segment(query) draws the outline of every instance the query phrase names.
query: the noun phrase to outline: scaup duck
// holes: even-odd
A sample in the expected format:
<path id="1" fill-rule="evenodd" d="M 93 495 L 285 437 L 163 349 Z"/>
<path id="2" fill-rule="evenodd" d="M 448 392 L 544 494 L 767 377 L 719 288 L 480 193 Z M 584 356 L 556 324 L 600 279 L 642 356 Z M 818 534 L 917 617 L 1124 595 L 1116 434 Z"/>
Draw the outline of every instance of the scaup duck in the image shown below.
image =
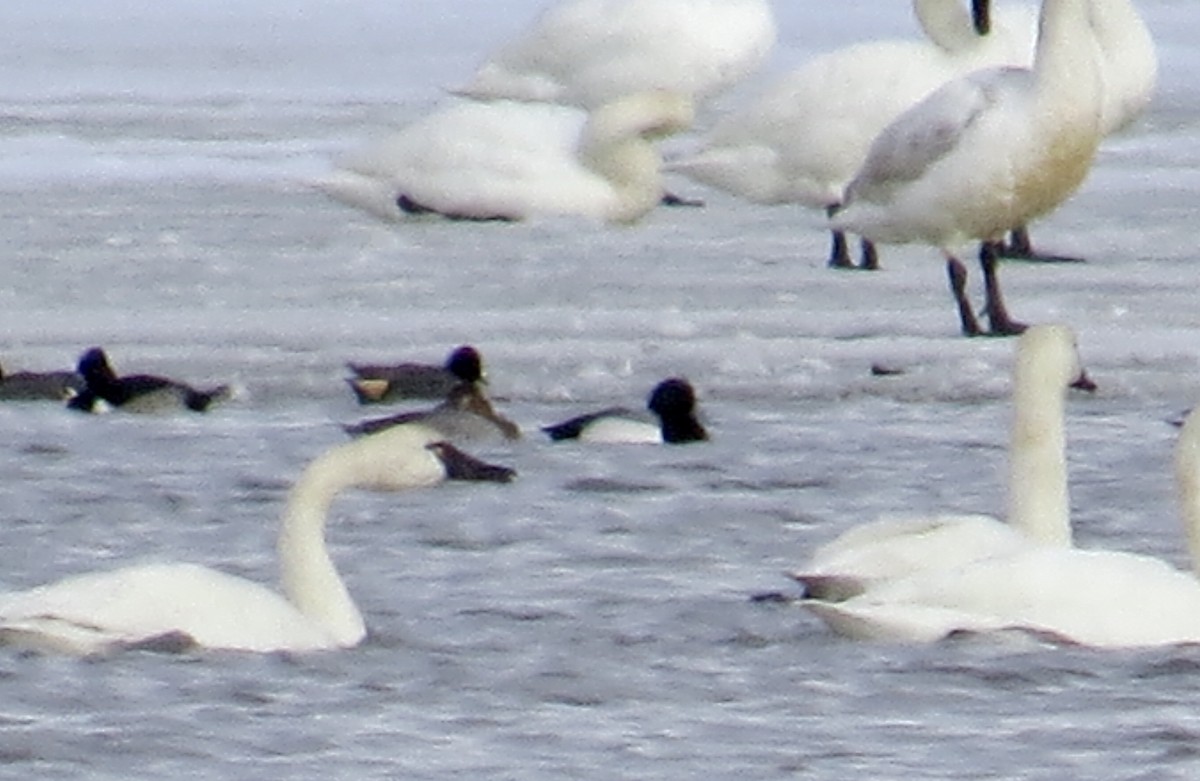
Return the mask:
<path id="1" fill-rule="evenodd" d="M 186 409 L 197 412 L 205 412 L 215 401 L 225 398 L 229 393 L 229 387 L 224 385 L 201 391 L 181 382 L 153 375 L 136 375 L 118 376 L 112 368 L 105 351 L 97 346 L 85 352 L 79 361 L 77 370 L 84 380 L 84 388 L 67 402 L 70 408 L 87 412 L 97 411 L 103 405 L 131 412 L 156 412 L 174 409 Z"/>
<path id="2" fill-rule="evenodd" d="M 670 378 L 659 383 L 650 394 L 646 408 L 657 418 L 657 422 L 652 422 L 626 408 L 615 407 L 579 416 L 542 429 L 553 441 L 574 440 L 609 443 L 654 443 L 680 444 L 706 440 L 709 435 L 696 417 L 696 396 L 693 388 L 687 380 L 680 378 Z"/>

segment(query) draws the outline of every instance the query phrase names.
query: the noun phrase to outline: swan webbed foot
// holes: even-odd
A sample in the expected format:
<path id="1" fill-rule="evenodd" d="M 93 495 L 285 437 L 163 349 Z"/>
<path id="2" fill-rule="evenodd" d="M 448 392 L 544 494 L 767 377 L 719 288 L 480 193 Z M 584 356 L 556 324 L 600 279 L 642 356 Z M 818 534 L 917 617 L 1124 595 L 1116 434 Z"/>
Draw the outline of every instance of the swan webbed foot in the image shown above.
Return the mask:
<path id="1" fill-rule="evenodd" d="M 690 198 L 670 192 L 665 192 L 661 197 L 660 202 L 663 207 L 669 207 L 703 208 L 707 205 L 703 199 L 695 198 Z"/>
<path id="2" fill-rule="evenodd" d="M 1009 260 L 1042 263 L 1081 263 L 1086 262 L 1084 258 L 1039 253 L 1034 248 L 1027 228 L 1023 226 L 1010 232 L 1008 240 L 997 245 L 997 257 Z"/>

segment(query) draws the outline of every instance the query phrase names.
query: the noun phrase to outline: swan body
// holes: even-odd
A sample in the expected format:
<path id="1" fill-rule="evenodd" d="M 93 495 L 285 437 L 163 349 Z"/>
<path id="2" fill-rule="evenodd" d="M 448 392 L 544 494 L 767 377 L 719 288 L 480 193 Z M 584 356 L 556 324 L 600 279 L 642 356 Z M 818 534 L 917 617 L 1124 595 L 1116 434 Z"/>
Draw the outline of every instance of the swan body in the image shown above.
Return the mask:
<path id="1" fill-rule="evenodd" d="M 927 40 L 890 40 L 859 43 L 821 55 L 783 77 L 743 108 L 720 119 L 692 154 L 670 162 L 668 170 L 680 172 L 696 180 L 762 204 L 800 203 L 806 207 L 823 210 L 840 203 L 846 186 L 861 165 L 873 140 L 893 119 L 953 77 L 985 66 L 1030 62 L 1032 50 L 1032 26 L 1023 8 L 1015 9 L 1020 18 L 1003 15 L 988 36 L 977 36 L 961 0 L 914 0 L 914 10 Z"/>
<path id="2" fill-rule="evenodd" d="M 362 364 L 347 364 L 354 376 L 347 381 L 361 405 L 416 398 L 427 399 L 444 399 L 461 383 L 473 384 L 485 382 L 482 357 L 474 347 L 466 344 L 453 350 L 442 366 L 412 363 L 392 365 Z"/>
<path id="3" fill-rule="evenodd" d="M 1091 18 L 1090 0 L 1044 0 L 1039 20 L 1039 34 L 1033 69 L 1003 68 L 981 70 L 953 80 L 896 118 L 874 140 L 864 163 L 847 188 L 843 206 L 831 219 L 832 226 L 883 243 L 922 243 L 939 248 L 947 259 L 964 333 L 973 335 L 981 332 L 963 291 L 965 272 L 954 254 L 961 246 L 978 241 L 999 245 L 1007 232 L 1053 210 L 1077 189 L 1090 169 L 1102 135 L 1100 123 L 1101 85 L 1098 48 Z M 984 252 L 987 310 L 994 333 L 1018 333 L 1021 326 L 1009 320 L 999 290 L 994 264 Z"/>
<path id="4" fill-rule="evenodd" d="M 708 434 L 695 416 L 696 402 L 694 389 L 685 379 L 671 378 L 658 383 L 652 391 L 647 402 L 647 408 L 657 419 L 654 423 L 625 408 L 616 407 L 582 415 L 541 429 L 554 441 L 575 440 L 592 443 L 627 444 L 679 444 L 707 440 Z"/>
<path id="5" fill-rule="evenodd" d="M 768 0 L 569 0 L 545 11 L 522 36 L 505 46 L 480 66 L 468 83 L 452 91 L 477 100 L 507 99 L 556 103 L 593 108 L 627 94 L 654 89 L 670 90 L 700 103 L 736 83 L 759 67 L 775 43 L 776 29 Z"/>
<path id="6" fill-rule="evenodd" d="M 1031 548 L 1016 553 L 977 561 L 956 569 L 931 571 L 888 583 L 842 603 L 804 603 L 837 632 L 856 639 L 932 643 L 958 633 L 983 633 L 1018 630 L 1064 642 L 1104 648 L 1155 646 L 1200 641 L 1200 581 L 1154 557 L 1122 552 Z"/>
<path id="7" fill-rule="evenodd" d="M 743 108 L 720 119 L 692 153 L 670 162 L 667 169 L 759 204 L 798 203 L 804 207 L 826 211 L 840 204 L 846 187 L 863 162 L 874 138 L 894 119 L 950 79 L 982 67 L 1029 63 L 1034 43 L 1032 16 L 1028 7 L 1005 7 L 987 36 L 978 35 L 961 0 L 914 0 L 913 6 L 926 40 L 890 40 L 863 42 L 823 54 L 783 77 Z M 842 237 L 837 235 L 831 265 L 850 265 Z"/>
<path id="8" fill-rule="evenodd" d="M 1068 388 L 1091 385 L 1081 366 L 1072 330 L 1061 325 L 1041 325 L 1030 328 L 1018 341 L 1013 374 L 1013 408 L 1008 456 L 1008 522 L 984 515 L 941 515 L 930 518 L 888 518 L 856 526 L 815 551 L 803 570 L 793 576 L 805 586 L 807 595 L 821 602 L 841 601 L 884 583 L 929 570 L 951 569 L 981 559 L 1014 553 L 1034 545 L 1069 549 L 1071 540 L 1064 424 L 1065 400 Z"/>
<path id="9" fill-rule="evenodd" d="M 316 185 L 334 198 L 385 219 L 400 219 L 406 215 L 429 213 L 462 220 L 520 220 L 540 216 L 571 215 L 618 223 L 634 222 L 659 204 L 663 194 L 660 154 L 653 141 L 688 128 L 694 116 L 691 101 L 677 94 L 654 91 L 621 97 L 594 110 L 590 115 L 562 106 L 507 102 L 489 103 L 458 103 L 431 115 L 341 161 L 339 168 Z"/>
<path id="10" fill-rule="evenodd" d="M 1067 642 L 1105 648 L 1144 647 L 1200 642 L 1200 478 L 1200 411 L 1189 414 L 1175 448 L 1175 477 L 1193 572 L 1185 573 L 1156 558 L 1127 552 L 1036 547 L 969 563 L 957 568 L 929 571 L 882 584 L 842 603 L 825 602 L 808 605 L 834 630 L 855 638 L 929 643 L 959 632 L 988 632 L 1017 629 Z"/>
<path id="11" fill-rule="evenodd" d="M 289 494 L 278 537 L 282 592 L 196 564 L 156 563 L 76 576 L 23 592 L 0 594 L 0 641 L 85 656 L 170 641 L 173 646 L 262 652 L 319 650 L 351 647 L 361 642 L 366 634 L 365 622 L 331 560 L 324 539 L 326 514 L 335 497 L 347 487 L 394 490 L 433 485 L 448 478 L 488 472 L 472 472 L 471 463 L 489 467 L 440 442 L 438 433 L 420 426 L 407 426 L 334 448 L 310 463 Z"/>
<path id="12" fill-rule="evenodd" d="M 347 433 L 356 436 L 376 433 L 396 426 L 417 423 L 437 431 L 442 438 L 455 443 L 484 443 L 520 439 L 520 426 L 496 412 L 487 396 L 478 385 L 459 384 L 453 388 L 444 401 L 431 409 L 405 412 L 383 417 L 370 419 L 344 427 Z"/>
<path id="13" fill-rule="evenodd" d="M 1100 61 L 1103 87 L 1101 123 L 1102 132 L 1107 136 L 1125 129 L 1144 113 L 1152 98 L 1157 82 L 1158 65 L 1156 48 L 1150 31 L 1131 0 L 1091 0 L 1091 19 L 1101 57 Z M 990 0 L 974 0 L 984 19 L 991 20 Z M 1011 60 L 1014 65 L 1031 65 L 1032 57 L 1029 61 Z"/>

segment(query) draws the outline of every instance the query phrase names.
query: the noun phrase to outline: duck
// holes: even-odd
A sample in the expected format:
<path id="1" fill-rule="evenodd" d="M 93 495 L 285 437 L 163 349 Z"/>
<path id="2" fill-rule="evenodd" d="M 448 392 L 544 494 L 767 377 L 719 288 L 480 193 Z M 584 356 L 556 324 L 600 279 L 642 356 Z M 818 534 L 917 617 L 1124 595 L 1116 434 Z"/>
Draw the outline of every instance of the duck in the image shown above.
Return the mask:
<path id="1" fill-rule="evenodd" d="M 812 602 L 804 604 L 836 632 L 855 639 L 926 644 L 964 633 L 983 635 L 1019 632 L 1057 643 L 1104 649 L 1147 648 L 1200 643 L 1200 482 L 1200 413 L 1192 412 L 1185 423 L 1175 447 L 1175 478 L 1193 571 L 1183 571 L 1156 557 L 1125 551 L 1034 547 L 971 562 L 954 569 L 929 571 L 885 583 L 849 600 L 835 603 Z"/>
<path id="2" fill-rule="evenodd" d="M 1102 93 L 1099 49 L 1091 20 L 1091 0 L 1043 0 L 1039 18 L 1039 33 L 1033 70 L 1010 68 L 983 69 L 952 80 L 895 119 L 878 135 L 830 221 L 833 228 L 858 234 L 876 243 L 922 243 L 939 249 L 944 258 L 963 334 L 1018 335 L 1025 327 L 1007 313 L 996 272 L 999 248 L 1008 232 L 1052 211 L 1077 190 L 1090 171 L 1101 139 L 1100 104 Z M 989 330 L 984 332 L 966 295 L 966 269 L 955 254 L 962 245 L 981 241 L 980 263 L 983 272 Z"/>
<path id="3" fill-rule="evenodd" d="M 654 89 L 668 90 L 700 104 L 728 89 L 758 69 L 775 45 L 777 30 L 768 0 L 567 0 L 544 11 L 523 34 L 484 60 L 466 83 L 451 90 L 454 94 L 478 100 L 517 100 L 571 105 L 592 109 L 628 94 Z"/>
<path id="4" fill-rule="evenodd" d="M 625 407 L 614 407 L 574 417 L 562 422 L 541 428 L 552 441 L 576 440 L 586 442 L 648 444 L 683 444 L 707 440 L 708 433 L 696 417 L 696 397 L 694 389 L 686 379 L 676 377 L 663 380 L 654 387 L 647 401 L 647 408 L 657 419 L 653 423 Z"/>
<path id="5" fill-rule="evenodd" d="M 405 363 L 390 365 L 349 363 L 348 367 L 355 376 L 347 381 L 360 404 L 374 404 L 406 399 L 445 399 L 457 384 L 474 384 L 486 382 L 481 353 L 472 345 L 463 345 L 453 349 L 442 366 L 416 363 Z"/>
<path id="6" fill-rule="evenodd" d="M 61 371 L 39 372 L 22 371 L 7 373 L 0 367 L 0 401 L 52 401 L 63 402 L 78 394 L 83 387 L 83 378 L 75 371 Z"/>
<path id="7" fill-rule="evenodd" d="M 889 517 L 855 526 L 816 550 L 802 569 L 791 575 L 804 586 L 806 598 L 829 602 L 847 600 L 881 583 L 906 577 L 921 571 L 952 568 L 977 559 L 1034 546 L 1065 548 L 1072 547 L 1066 453 L 1065 408 L 1069 388 L 1095 392 L 1096 386 L 1081 364 L 1074 331 L 1063 324 L 1041 324 L 1033 326 L 1017 340 L 1013 369 L 1008 457 L 1007 521 L 987 515 L 938 514 L 930 517 Z"/>
<path id="8" fill-rule="evenodd" d="M 87 350 L 78 361 L 77 371 L 84 381 L 84 388 L 66 402 L 69 408 L 86 412 L 94 412 L 109 408 L 118 408 L 124 411 L 141 413 L 185 409 L 195 412 L 205 412 L 215 402 L 229 396 L 229 386 L 221 385 L 205 390 L 198 390 L 182 382 L 158 376 L 141 374 L 118 376 L 113 369 L 105 351 L 98 346 Z"/>
<path id="9" fill-rule="evenodd" d="M 256 582 L 194 563 L 150 563 L 78 575 L 27 590 L 0 594 L 0 641 L 21 647 L 81 656 L 101 656 L 131 649 L 186 651 L 197 649 L 261 653 L 329 651 L 357 646 L 368 636 L 364 618 L 329 555 L 325 538 L 326 516 L 337 495 L 348 489 L 403 490 L 432 486 L 447 480 L 512 481 L 513 470 L 479 461 L 442 440 L 435 431 L 416 425 L 401 427 L 332 448 L 311 461 L 291 488 L 280 524 L 277 549 L 283 587 L 279 591 Z"/>
<path id="10" fill-rule="evenodd" d="M 1005 7 L 990 24 L 987 36 L 978 34 L 962 0 L 913 0 L 913 11 L 925 38 L 860 42 L 819 56 L 780 78 L 742 108 L 720 118 L 689 153 L 669 159 L 665 169 L 762 205 L 797 204 L 827 213 L 840 205 L 845 189 L 865 159 L 872 141 L 892 120 L 952 78 L 986 66 L 1030 63 L 1034 42 L 1032 14 L 1027 6 Z M 834 230 L 828 266 L 854 269 L 844 231 Z M 873 243 L 864 241 L 861 268 L 878 268 L 878 257 Z"/>
<path id="11" fill-rule="evenodd" d="M 486 395 L 478 385 L 468 384 L 459 384 L 452 389 L 445 400 L 430 409 L 404 412 L 388 416 L 369 419 L 342 427 L 350 436 L 362 436 L 376 433 L 398 425 L 418 423 L 435 430 L 446 440 L 460 444 L 467 443 L 483 443 L 518 440 L 521 436 L 520 426 L 497 412 Z"/>
<path id="12" fill-rule="evenodd" d="M 574 107 L 506 101 L 454 103 L 342 159 L 335 170 L 314 184 L 335 199 L 386 220 L 400 220 L 407 217 L 438 216 L 454 221 L 516 221 L 544 217 L 574 217 L 616 224 L 633 224 L 659 205 L 664 195 L 658 140 L 687 129 L 693 121 L 693 104 L 687 97 L 657 89 L 619 97 L 585 114 Z"/>

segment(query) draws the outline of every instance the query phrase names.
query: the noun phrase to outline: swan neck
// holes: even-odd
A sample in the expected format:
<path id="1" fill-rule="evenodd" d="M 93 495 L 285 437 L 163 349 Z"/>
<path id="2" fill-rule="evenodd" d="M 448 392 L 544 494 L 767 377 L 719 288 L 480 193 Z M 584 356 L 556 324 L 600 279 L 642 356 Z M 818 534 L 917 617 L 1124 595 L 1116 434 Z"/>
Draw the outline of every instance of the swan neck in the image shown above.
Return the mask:
<path id="1" fill-rule="evenodd" d="M 1189 553 L 1194 573 L 1200 578 L 1200 413 L 1192 413 L 1184 427 L 1176 446 L 1175 463 L 1175 474 L 1178 499 Z"/>
<path id="2" fill-rule="evenodd" d="M 1050 390 L 1032 381 L 1034 370 L 1019 363 L 1015 372 L 1014 389 L 1014 405 L 1009 452 L 1008 507 L 1010 525 L 1036 542 L 1049 545 L 1069 547 L 1072 541 L 1069 514 L 1069 497 L 1064 424 L 1066 389 Z"/>
<path id="3" fill-rule="evenodd" d="M 278 539 L 278 550 L 283 591 L 290 602 L 316 625 L 327 631 L 336 645 L 346 647 L 355 645 L 366 635 L 365 622 L 329 555 L 325 535 L 327 514 L 338 492 L 356 483 L 352 463 L 344 459 L 340 448 L 328 452 L 310 464 L 295 485 L 289 496 Z"/>
<path id="4" fill-rule="evenodd" d="M 617 139 L 600 135 L 585 139 L 580 151 L 580 158 L 585 167 L 609 182 L 617 196 L 616 212 L 608 218 L 617 221 L 632 221 L 654 208 L 661 199 L 663 191 L 660 172 L 661 158 L 651 144 L 637 137 Z"/>
<path id="5" fill-rule="evenodd" d="M 1037 75 L 1037 95 L 1042 103 L 1059 107 L 1055 121 L 1071 120 L 1066 112 L 1073 108 L 1079 113 L 1095 115 L 1094 121 L 1098 122 L 1101 93 L 1100 52 L 1090 8 L 1091 0 L 1045 0 L 1039 17 L 1037 42 L 1034 59 L 1034 70 Z"/>
<path id="6" fill-rule="evenodd" d="M 967 50 L 978 42 L 973 20 L 959 0 L 913 0 L 913 11 L 924 34 L 933 44 L 947 54 L 953 54 Z"/>
<path id="7" fill-rule="evenodd" d="M 614 190 L 616 201 L 607 219 L 619 222 L 630 222 L 639 218 L 659 204 L 663 194 L 661 175 L 662 157 L 652 140 L 686 129 L 694 118 L 690 100 L 666 92 L 648 92 L 625 97 L 599 107 L 590 114 L 580 136 L 578 156 L 584 166 L 607 181 Z"/>

